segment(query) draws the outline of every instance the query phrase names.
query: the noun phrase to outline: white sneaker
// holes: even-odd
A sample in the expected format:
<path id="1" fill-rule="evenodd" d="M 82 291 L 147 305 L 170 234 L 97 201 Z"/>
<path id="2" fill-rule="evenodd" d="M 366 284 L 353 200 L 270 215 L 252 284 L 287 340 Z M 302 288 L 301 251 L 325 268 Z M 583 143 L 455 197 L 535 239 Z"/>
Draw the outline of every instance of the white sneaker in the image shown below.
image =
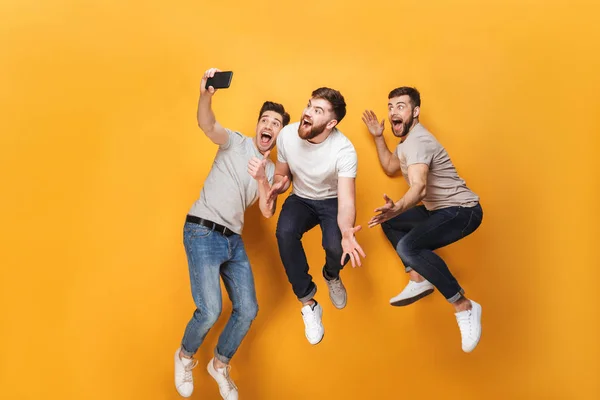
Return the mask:
<path id="1" fill-rule="evenodd" d="M 462 346 L 463 351 L 469 353 L 476 347 L 479 342 L 481 335 L 481 319 L 482 309 L 481 305 L 470 299 L 472 305 L 472 309 L 455 313 L 461 334 Z"/>
<path id="2" fill-rule="evenodd" d="M 390 304 L 394 306 L 405 306 L 411 304 L 424 297 L 434 292 L 434 287 L 429 281 L 425 280 L 418 283 L 414 281 L 410 280 L 406 287 L 403 290 L 403 291 L 396 296 L 390 299 Z"/>
<path id="3" fill-rule="evenodd" d="M 209 373 L 218 384 L 221 397 L 227 400 L 238 400 L 238 390 L 236 386 L 230 377 L 229 372 L 231 367 L 228 364 L 226 367 L 217 369 L 215 368 L 213 363 L 215 359 L 211 359 L 207 367 Z"/>
<path id="4" fill-rule="evenodd" d="M 329 296 L 331 301 L 335 307 L 339 309 L 343 309 L 346 305 L 347 301 L 347 293 L 340 276 L 338 279 L 333 280 L 329 280 L 325 279 L 329 289 Z"/>
<path id="5" fill-rule="evenodd" d="M 197 365 L 198 361 L 196 360 L 185 358 L 182 359 L 179 355 L 181 350 L 182 349 L 178 348 L 175 353 L 175 385 L 178 392 L 182 397 L 190 397 L 192 393 L 194 388 L 193 384 L 193 380 L 192 369 Z"/>
<path id="6" fill-rule="evenodd" d="M 322 324 L 322 314 L 323 310 L 319 304 L 315 302 L 313 305 L 305 305 L 301 311 L 303 318 L 305 326 L 305 335 L 310 344 L 316 345 L 321 341 L 324 335 L 324 328 Z"/>

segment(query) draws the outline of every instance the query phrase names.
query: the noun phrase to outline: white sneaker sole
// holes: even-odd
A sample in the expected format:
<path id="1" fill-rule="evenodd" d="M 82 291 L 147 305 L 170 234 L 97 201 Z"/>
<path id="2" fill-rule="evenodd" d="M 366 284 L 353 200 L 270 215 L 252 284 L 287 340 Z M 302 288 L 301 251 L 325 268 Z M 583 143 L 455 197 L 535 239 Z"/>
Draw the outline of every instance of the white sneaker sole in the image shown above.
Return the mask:
<path id="1" fill-rule="evenodd" d="M 324 332 L 323 334 L 319 340 L 317 342 L 313 343 L 307 338 L 309 337 L 306 337 L 306 338 L 311 345 L 316 345 L 322 342 L 322 341 L 324 337 Z"/>
<path id="2" fill-rule="evenodd" d="M 435 289 L 431 288 L 424 291 L 415 296 L 407 298 L 392 301 L 391 299 L 390 304 L 393 306 L 401 307 L 399 306 L 406 306 L 411 304 L 433 293 Z"/>
<path id="3" fill-rule="evenodd" d="M 342 304 L 336 304 L 333 299 L 331 295 L 330 294 L 330 299 L 335 308 L 340 309 L 342 309 L 346 307 L 347 303 L 347 297 L 345 298 Z"/>

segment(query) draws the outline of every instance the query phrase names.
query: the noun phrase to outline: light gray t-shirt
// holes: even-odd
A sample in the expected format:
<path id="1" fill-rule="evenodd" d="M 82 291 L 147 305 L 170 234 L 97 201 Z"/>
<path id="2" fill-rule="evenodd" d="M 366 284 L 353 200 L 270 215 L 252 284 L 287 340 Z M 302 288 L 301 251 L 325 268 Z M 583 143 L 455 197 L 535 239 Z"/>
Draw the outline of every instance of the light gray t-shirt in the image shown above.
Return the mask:
<path id="1" fill-rule="evenodd" d="M 429 166 L 427 181 L 427 193 L 422 202 L 429 211 L 454 206 L 473 207 L 479 202 L 479 197 L 468 188 L 464 180 L 460 178 L 445 148 L 438 142 L 434 136 L 419 123 L 413 127 L 406 140 L 397 146 L 396 153 L 400 161 L 402 174 L 408 183 L 408 166 L 421 163 Z"/>
<path id="2" fill-rule="evenodd" d="M 189 214 L 223 225 L 241 235 L 243 227 L 245 210 L 257 200 L 259 195 L 257 182 L 248 172 L 247 168 L 249 160 L 254 156 L 262 159 L 263 155 L 259 152 L 251 138 L 230 130 L 226 128 L 229 138 L 227 143 L 219 146 L 213 165 L 205 181 L 199 198 L 190 209 Z M 275 167 L 272 161 L 268 160 L 265 168 L 268 181 L 272 185 Z"/>
<path id="3" fill-rule="evenodd" d="M 338 179 L 342 177 L 355 178 L 357 174 L 357 154 L 351 141 L 336 128 L 330 134 L 323 142 L 315 144 L 302 139 L 298 133 L 299 123 L 292 123 L 281 130 L 277 139 L 277 145 L 278 161 L 288 164 L 292 177 L 293 193 L 302 198 L 317 200 L 336 198 L 338 194 Z"/>

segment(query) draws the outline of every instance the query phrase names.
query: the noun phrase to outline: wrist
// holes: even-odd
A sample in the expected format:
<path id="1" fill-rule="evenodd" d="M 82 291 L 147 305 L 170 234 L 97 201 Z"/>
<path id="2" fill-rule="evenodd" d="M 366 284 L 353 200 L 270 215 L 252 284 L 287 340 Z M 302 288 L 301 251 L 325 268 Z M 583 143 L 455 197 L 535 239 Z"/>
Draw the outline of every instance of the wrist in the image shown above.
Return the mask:
<path id="1" fill-rule="evenodd" d="M 395 203 L 394 202 L 394 206 L 393 211 L 397 214 L 401 213 L 403 210 L 403 199 L 401 199 Z"/>
<path id="2" fill-rule="evenodd" d="M 341 229 L 342 235 L 344 237 L 348 236 L 352 236 L 353 233 L 352 228 L 353 227 L 348 227 L 350 228 Z"/>

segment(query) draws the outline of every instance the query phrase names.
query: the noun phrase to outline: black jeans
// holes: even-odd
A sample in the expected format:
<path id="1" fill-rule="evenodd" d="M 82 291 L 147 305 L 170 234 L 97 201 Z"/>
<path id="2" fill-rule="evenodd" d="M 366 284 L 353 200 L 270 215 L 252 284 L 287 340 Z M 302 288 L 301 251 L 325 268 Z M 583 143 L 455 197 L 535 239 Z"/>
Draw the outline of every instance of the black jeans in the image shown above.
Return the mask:
<path id="1" fill-rule="evenodd" d="M 277 224 L 276 234 L 280 256 L 286 271 L 287 276 L 295 294 L 300 301 L 304 302 L 312 299 L 316 292 L 316 287 L 310 274 L 306 256 L 301 240 L 304 233 L 319 225 L 322 232 L 322 245 L 325 251 L 325 264 L 323 268 L 324 276 L 328 279 L 337 279 L 343 266 L 340 262 L 343 252 L 341 244 L 342 235 L 337 222 L 338 202 L 337 198 L 322 200 L 310 200 L 291 194 L 284 203 Z M 345 264 L 350 259 L 346 257 Z"/>
<path id="2" fill-rule="evenodd" d="M 424 206 L 415 207 L 382 224 L 383 231 L 399 255 L 407 271 L 414 270 L 430 282 L 452 303 L 458 300 L 464 292 L 441 257 L 434 253 L 433 250 L 443 247 L 459 240 L 475 231 L 482 222 L 483 214 L 480 204 L 473 207 L 449 207 L 429 212 Z"/>

